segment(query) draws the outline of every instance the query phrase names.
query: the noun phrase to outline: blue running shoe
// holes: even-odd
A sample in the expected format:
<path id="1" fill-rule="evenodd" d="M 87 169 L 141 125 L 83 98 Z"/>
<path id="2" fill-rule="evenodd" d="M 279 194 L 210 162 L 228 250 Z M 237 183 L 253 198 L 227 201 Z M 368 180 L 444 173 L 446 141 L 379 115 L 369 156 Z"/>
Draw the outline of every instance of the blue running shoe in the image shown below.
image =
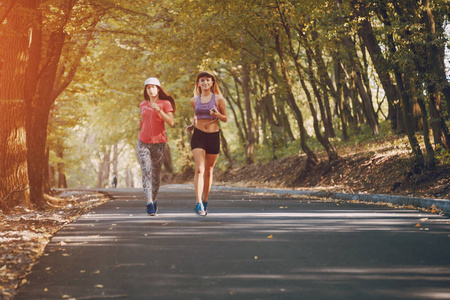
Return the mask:
<path id="1" fill-rule="evenodd" d="M 151 202 L 147 204 L 147 214 L 151 215 L 152 216 L 156 215 L 157 209 L 156 202 Z"/>
<path id="2" fill-rule="evenodd" d="M 205 216 L 206 216 L 208 212 L 207 208 L 208 202 L 203 202 L 204 212 L 205 210 Z"/>
<path id="3" fill-rule="evenodd" d="M 197 215 L 202 216 L 206 216 L 206 214 L 203 206 L 202 203 L 197 203 L 196 208 L 195 206 L 194 211 Z"/>

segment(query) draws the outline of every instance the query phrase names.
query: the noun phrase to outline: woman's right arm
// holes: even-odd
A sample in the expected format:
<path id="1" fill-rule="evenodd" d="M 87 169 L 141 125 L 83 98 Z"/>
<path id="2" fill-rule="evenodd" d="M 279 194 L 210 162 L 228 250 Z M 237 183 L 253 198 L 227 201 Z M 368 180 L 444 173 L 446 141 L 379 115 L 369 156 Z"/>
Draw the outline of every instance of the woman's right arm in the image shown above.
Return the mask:
<path id="1" fill-rule="evenodd" d="M 139 106 L 138 106 L 140 110 L 140 117 L 138 121 L 137 122 L 137 126 L 140 130 L 142 127 L 142 122 L 143 124 L 142 116 L 142 112 L 141 107 L 142 101 L 140 105 L 139 103 Z"/>
<path id="2" fill-rule="evenodd" d="M 185 131 L 188 133 L 190 133 L 194 128 L 197 122 L 197 118 L 195 114 L 194 115 L 193 120 L 191 124 L 186 127 Z M 196 97 L 193 97 L 190 101 L 191 103 L 191 105 L 193 108 L 195 112 L 195 105 Z"/>

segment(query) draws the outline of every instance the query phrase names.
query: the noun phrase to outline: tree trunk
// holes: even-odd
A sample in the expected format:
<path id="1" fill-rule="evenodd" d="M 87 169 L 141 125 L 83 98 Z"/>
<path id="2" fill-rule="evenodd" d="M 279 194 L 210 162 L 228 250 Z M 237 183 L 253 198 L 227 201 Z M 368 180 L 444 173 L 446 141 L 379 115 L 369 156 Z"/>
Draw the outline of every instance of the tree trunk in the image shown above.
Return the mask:
<path id="1" fill-rule="evenodd" d="M 282 122 L 281 119 L 280 109 L 275 110 L 275 107 L 272 95 L 270 91 L 270 86 L 271 86 L 268 72 L 264 70 L 263 74 L 265 85 L 265 90 L 262 97 L 261 101 L 262 111 L 265 117 L 267 125 L 269 128 L 265 135 L 264 144 L 270 144 L 271 146 L 272 159 L 275 160 L 278 158 L 277 151 L 279 149 L 284 145 L 286 145 L 287 140 L 287 136 L 285 132 L 290 131 L 290 127 L 287 123 L 288 130 L 283 130 L 283 127 L 279 124 Z"/>
<path id="2" fill-rule="evenodd" d="M 111 162 L 111 148 L 108 148 L 105 154 L 104 159 L 103 168 L 104 166 L 104 178 L 106 181 L 107 182 L 103 184 L 103 187 L 105 187 L 109 185 L 110 184 L 110 180 Z"/>
<path id="3" fill-rule="evenodd" d="M 330 122 L 327 115 L 323 98 L 321 93 L 318 87 L 313 69 L 311 52 L 306 45 L 307 49 L 306 51 L 307 55 L 308 65 L 307 69 L 308 79 L 312 88 L 314 94 L 319 107 L 320 114 L 321 118 L 325 131 L 325 137 L 329 137 L 332 136 L 329 130 L 329 124 Z M 296 64 L 297 74 L 299 71 L 299 64 L 298 59 L 295 63 Z M 312 117 L 317 118 L 316 112 Z M 320 130 L 319 133 L 320 135 Z"/>
<path id="4" fill-rule="evenodd" d="M 246 137 L 247 129 L 244 116 L 243 110 L 241 104 L 239 93 L 239 87 L 238 80 L 235 74 L 229 70 L 228 70 L 233 78 L 234 80 L 237 97 L 236 101 L 231 95 L 230 89 L 224 81 L 222 86 L 228 91 L 228 96 L 224 97 L 229 105 L 228 108 L 231 110 L 239 138 L 241 143 L 246 143 Z M 237 107 L 239 114 L 237 112 L 235 107 Z"/>
<path id="5" fill-rule="evenodd" d="M 103 187 L 104 175 L 103 160 L 100 160 L 98 164 L 97 180 L 97 184 L 96 188 L 101 188 Z"/>
<path id="6" fill-rule="evenodd" d="M 50 189 L 56 186 L 55 175 L 56 174 L 55 167 L 51 165 L 49 165 L 49 172 L 48 170 L 49 175 L 48 178 L 49 176 L 48 184 Z"/>
<path id="7" fill-rule="evenodd" d="M 283 95 L 278 95 L 275 99 L 275 106 L 277 107 L 276 114 L 277 124 L 279 124 L 283 130 L 286 136 L 283 139 L 288 140 L 292 141 L 295 140 L 294 134 L 293 134 L 289 120 L 286 117 L 287 113 L 285 107 L 286 100 L 284 99 L 289 96 Z M 271 60 L 269 64 L 272 71 L 271 76 L 274 82 L 274 85 L 282 86 L 284 81 L 283 77 L 279 73 L 278 68 L 274 60 Z"/>
<path id="8" fill-rule="evenodd" d="M 45 193 L 50 193 L 51 186 L 50 185 L 50 167 L 49 163 L 50 155 L 50 151 L 48 147 L 47 146 L 45 153 L 45 159 L 46 167 L 44 171 L 44 179 L 45 183 L 44 187 Z"/>
<path id="9" fill-rule="evenodd" d="M 333 146 L 329 140 L 329 132 L 328 135 L 326 130 L 325 132 L 325 136 L 322 135 L 320 128 L 318 117 L 312 101 L 312 97 L 310 96 L 305 82 L 304 81 L 300 66 L 298 61 L 295 62 L 296 66 L 297 72 L 299 76 L 302 87 L 305 92 L 307 97 L 308 103 L 313 119 L 313 126 L 316 137 L 327 153 L 329 162 L 338 159 L 337 153 Z M 323 120 L 325 129 L 327 125 L 326 123 L 327 118 L 324 111 L 323 105 L 321 102 L 320 98 L 318 98 L 319 103 L 319 107 L 321 110 L 321 116 L 326 119 Z M 309 65 L 307 69 L 309 74 L 310 78 L 314 76 L 312 69 L 312 59 L 310 55 L 307 55 Z M 316 94 L 319 92 L 315 84 L 315 80 L 310 80 L 310 84 L 313 86 L 313 90 Z M 334 129 L 333 132 L 334 135 Z"/>
<path id="10" fill-rule="evenodd" d="M 226 139 L 223 133 L 223 130 L 221 130 L 220 133 L 220 137 L 222 153 L 223 153 L 225 157 L 228 162 L 228 169 L 232 169 L 234 164 L 233 161 L 229 147 Z"/>
<path id="11" fill-rule="evenodd" d="M 118 160 L 119 154 L 118 145 L 117 143 L 113 145 L 113 154 L 112 163 L 113 171 L 113 175 L 118 175 Z M 169 150 L 170 152 L 170 149 Z"/>
<path id="12" fill-rule="evenodd" d="M 44 161 L 46 145 L 48 120 L 50 112 L 51 106 L 55 100 L 52 96 L 52 91 L 54 86 L 58 65 L 62 50 L 66 34 L 62 31 L 51 34 L 49 48 L 53 50 L 49 52 L 49 62 L 46 67 L 42 71 L 42 75 L 39 81 L 36 95 L 33 100 L 32 113 L 30 117 L 27 121 L 27 132 L 33 133 L 27 135 L 27 145 L 30 150 L 28 153 L 28 175 L 30 182 L 30 189 L 32 202 L 37 206 L 41 206 L 45 205 L 44 192 L 44 174 L 46 165 Z"/>
<path id="13" fill-rule="evenodd" d="M 425 26 L 429 40 L 427 44 L 428 50 L 427 52 L 428 56 L 428 62 L 432 72 L 436 76 L 437 80 L 436 81 L 439 87 L 438 89 L 442 90 L 446 104 L 448 114 L 450 115 L 450 86 L 448 82 L 446 73 L 445 69 L 444 56 L 444 43 L 440 43 L 438 39 L 444 40 L 445 39 L 442 32 L 444 27 L 442 22 L 436 24 L 436 19 L 430 6 L 430 0 L 422 0 L 423 5 L 424 9 L 424 20 Z"/>
<path id="14" fill-rule="evenodd" d="M 58 179 L 58 185 L 57 183 L 58 188 L 67 188 L 67 183 L 66 178 L 64 165 L 63 160 L 63 147 L 60 147 L 62 148 L 58 150 L 56 154 L 59 159 L 59 162 L 57 163 Z"/>
<path id="15" fill-rule="evenodd" d="M 246 117 L 247 124 L 248 128 L 247 137 L 247 144 L 246 163 L 250 164 L 254 163 L 254 155 L 255 137 L 255 133 L 254 122 L 252 114 L 249 86 L 250 80 L 250 76 L 246 59 L 246 54 L 244 49 L 241 49 L 242 76 L 242 86 L 245 103 Z"/>
<path id="16" fill-rule="evenodd" d="M 349 125 L 354 125 L 359 128 L 359 119 L 358 115 L 353 115 L 353 111 L 355 107 L 353 107 L 349 104 L 354 102 L 353 98 L 358 96 L 354 96 L 353 90 L 354 90 L 352 78 L 349 78 L 344 68 L 342 61 L 340 61 L 341 67 L 341 71 L 345 71 L 343 75 L 340 75 L 345 78 L 341 81 L 342 85 L 343 99 L 343 108 Z M 349 85 L 346 85 L 348 81 Z M 350 84 L 351 88 L 349 86 Z"/>
<path id="17" fill-rule="evenodd" d="M 129 167 L 127 167 L 126 172 L 126 176 L 125 180 L 126 184 L 126 188 L 134 188 L 134 183 L 132 171 Z"/>
<path id="18" fill-rule="evenodd" d="M 356 63 L 351 54 L 349 54 L 350 60 L 353 70 L 353 78 L 355 79 L 355 83 L 363 104 L 362 106 L 364 114 L 369 125 L 374 135 L 378 135 L 379 133 L 378 124 L 376 116 L 374 111 L 373 106 L 372 100 L 367 90 L 366 89 L 362 79 L 362 75 L 356 64 Z M 349 45 L 352 43 L 348 42 L 348 37 L 344 37 L 345 44 Z"/>
<path id="19" fill-rule="evenodd" d="M 297 121 L 299 127 L 300 135 L 300 144 L 303 151 L 307 156 L 307 166 L 312 166 L 317 164 L 318 162 L 317 156 L 315 154 L 308 146 L 306 142 L 307 136 L 307 132 L 304 126 L 303 116 L 300 110 L 295 101 L 294 95 L 292 91 L 292 84 L 288 72 L 283 52 L 281 48 L 279 37 L 277 33 L 273 31 L 273 35 L 275 40 L 276 48 L 280 61 L 281 69 L 288 95 L 288 104 L 292 110 Z"/>
<path id="20" fill-rule="evenodd" d="M 330 142 L 327 135 L 323 136 L 320 129 L 319 121 L 317 118 L 317 114 L 313 104 L 311 96 L 310 97 L 309 92 L 305 92 L 307 95 L 308 104 L 311 112 L 311 114 L 313 117 L 313 126 L 316 137 L 327 153 L 329 162 L 330 162 L 337 159 L 338 157 L 337 153 L 333 146 Z M 304 91 L 307 91 L 307 87 L 303 79 L 300 79 L 301 83 L 302 86 Z"/>
<path id="21" fill-rule="evenodd" d="M 437 162 L 437 161 L 433 147 L 430 141 L 429 125 L 428 120 L 428 115 L 427 113 L 425 101 L 424 102 L 423 96 L 419 96 L 417 100 L 418 104 L 420 107 L 422 113 L 423 119 L 423 128 L 424 142 L 426 150 L 426 158 L 427 156 L 426 163 L 428 168 L 432 170 L 436 168 Z"/>
<path id="22" fill-rule="evenodd" d="M 342 39 L 344 45 L 348 51 L 348 58 L 353 71 L 355 74 L 355 83 L 361 97 L 363 105 L 363 110 L 365 114 L 368 123 L 374 135 L 378 135 L 379 133 L 378 124 L 376 116 L 374 112 L 372 101 L 370 96 L 363 83 L 361 70 L 359 69 L 355 59 L 357 57 L 357 53 L 354 44 L 350 40 L 349 36 L 345 32 Z M 339 15 L 340 24 L 344 29 L 344 24 L 341 12 Z M 340 4 L 341 0 L 336 1 L 336 6 L 340 12 Z"/>
<path id="23" fill-rule="evenodd" d="M 439 144 L 448 150 L 450 147 L 450 134 L 442 112 L 440 109 L 440 94 L 435 84 L 429 82 L 428 87 L 428 94 L 429 98 L 428 105 L 430 113 L 431 119 L 430 123 L 433 130 L 433 134 L 435 145 Z"/>
<path id="24" fill-rule="evenodd" d="M 335 137 L 336 135 L 333 125 L 333 119 L 330 104 L 328 91 L 337 103 L 338 102 L 336 90 L 329 75 L 325 62 L 323 58 L 322 49 L 320 44 L 318 32 L 314 29 L 311 34 L 313 42 L 313 49 L 310 50 L 311 58 L 315 61 L 320 81 L 321 88 L 323 92 L 324 104 L 326 115 L 326 119 L 323 120 L 325 131 L 325 138 Z"/>
<path id="25" fill-rule="evenodd" d="M 366 48 L 368 51 L 385 93 L 389 107 L 389 119 L 391 122 L 391 127 L 396 130 L 397 126 L 396 115 L 397 106 L 396 101 L 398 98 L 396 89 L 392 82 L 388 69 L 388 63 L 384 58 L 379 44 L 377 40 L 371 24 L 368 19 L 367 10 L 363 8 L 357 9 L 358 6 L 353 5 L 356 18 L 362 18 L 359 25 L 358 33 L 362 39 Z"/>
<path id="26" fill-rule="evenodd" d="M 336 96 L 337 104 L 341 121 L 343 140 L 346 141 L 348 140 L 348 133 L 347 126 L 348 122 L 347 120 L 347 116 L 344 109 L 343 89 L 342 76 L 342 69 L 340 65 L 340 61 L 336 58 L 335 59 L 335 67 L 336 89 Z"/>
<path id="27" fill-rule="evenodd" d="M 31 48 L 35 41 L 34 32 L 36 22 L 35 18 L 38 14 L 37 8 L 40 1 L 30 0 L 24 0 L 13 3 L 7 0 L 4 4 L 9 8 L 9 13 L 1 18 L 8 18 L 8 22 L 1 25 L 3 28 L 1 48 L 0 52 L 4 58 L 1 70 L 0 107 L 0 153 L 0 202 L 0 209 L 5 211 L 18 204 L 30 205 L 29 181 L 27 171 L 26 116 L 25 112 L 30 109 L 27 99 L 27 90 L 33 90 L 33 85 L 28 84 L 27 79 L 31 70 L 30 62 L 35 58 Z"/>
<path id="28" fill-rule="evenodd" d="M 431 117 L 431 128 L 432 126 L 435 144 L 439 144 L 448 150 L 450 147 L 450 132 L 445 120 L 444 114 L 442 110 L 441 97 L 440 92 L 442 87 L 444 97 L 447 97 L 446 89 L 449 88 L 444 68 L 442 67 L 443 63 L 443 58 L 437 44 L 438 44 L 435 20 L 434 16 L 431 10 L 429 0 L 423 0 L 423 4 L 425 8 L 424 21 L 427 32 L 426 33 L 426 47 L 427 61 L 426 70 L 430 79 L 427 79 L 427 87 L 429 99 L 429 109 Z M 446 99 L 447 103 L 447 107 L 450 103 L 450 99 Z"/>
<path id="29" fill-rule="evenodd" d="M 323 104 L 321 94 L 317 87 L 314 73 L 312 69 L 312 60 L 313 52 L 310 47 L 306 38 L 300 30 L 298 33 L 303 39 L 305 49 L 306 49 L 308 61 L 308 67 L 307 69 L 311 86 L 319 104 L 321 115 L 325 130 L 325 138 L 321 133 L 316 111 L 312 102 L 312 98 L 309 92 L 305 82 L 301 65 L 298 57 L 295 53 L 293 43 L 290 26 L 286 21 L 283 13 L 277 0 L 277 7 L 288 41 L 290 53 L 293 59 L 303 89 L 307 98 L 313 120 L 313 126 L 317 138 L 328 154 L 329 161 L 336 160 L 338 156 L 334 148 L 331 144 L 328 139 L 329 136 L 335 136 L 335 134 L 331 124 L 331 113 L 328 114 Z M 285 82 L 290 92 L 289 102 L 291 106 L 293 105 L 297 106 L 292 92 L 292 88 L 278 34 L 274 33 L 276 49 L 280 58 L 281 69 L 282 69 Z M 303 118 L 301 112 L 297 107 L 299 115 L 299 122 L 301 121 L 303 128 Z M 310 162 L 316 163 L 318 158 L 312 157 Z M 306 142 L 304 140 L 303 142 L 307 148 Z M 324 88 L 324 95 L 326 92 L 326 88 Z M 306 129 L 304 133 L 306 136 Z M 328 99 L 327 95 L 324 96 Z"/>
<path id="30" fill-rule="evenodd" d="M 74 50 L 79 53 L 73 61 L 70 69 L 65 78 L 56 76 L 63 73 L 58 71 L 62 55 L 62 51 L 66 41 L 65 25 L 71 16 L 71 12 L 76 2 L 66 1 L 59 2 L 60 8 L 64 13 L 60 23 L 53 24 L 55 31 L 49 32 L 48 39 L 45 44 L 45 57 L 37 60 L 31 60 L 36 63 L 30 65 L 30 70 L 28 80 L 31 86 L 36 85 L 36 93 L 30 91 L 30 107 L 27 119 L 27 132 L 32 133 L 27 135 L 27 146 L 30 150 L 27 157 L 28 161 L 28 175 L 30 183 L 30 193 L 32 202 L 37 206 L 41 206 L 45 205 L 44 193 L 45 191 L 45 178 L 43 175 L 47 166 L 44 162 L 47 134 L 47 128 L 49 115 L 51 107 L 58 96 L 71 81 L 87 46 L 92 37 L 93 29 L 101 16 L 99 16 L 91 23 L 85 36 L 85 41 Z M 41 48 L 44 43 L 42 41 L 42 32 L 38 30 L 36 35 L 38 40 L 34 44 L 36 57 L 40 57 Z M 41 65 L 38 78 L 37 73 L 40 61 L 45 63 Z M 40 29 L 40 25 L 36 27 Z"/>
<path id="31" fill-rule="evenodd" d="M 363 115 L 362 104 L 359 102 L 358 95 L 356 74 L 353 70 L 349 73 L 341 61 L 341 70 L 343 70 L 346 78 L 348 82 L 352 85 L 349 87 L 343 82 L 344 91 L 344 95 L 348 98 L 350 98 L 352 104 L 351 109 L 353 112 L 352 123 L 356 127 L 358 132 L 360 130 L 360 126 L 363 121 Z"/>
<path id="32" fill-rule="evenodd" d="M 408 81 L 403 79 L 403 77 L 398 70 L 395 70 L 395 76 L 397 81 L 397 85 L 400 89 L 402 113 L 403 118 L 403 122 L 405 126 L 405 130 L 407 135 L 413 152 L 414 160 L 414 172 L 418 174 L 425 164 L 424 157 L 417 139 L 415 135 L 412 107 L 408 93 L 408 89 L 409 85 Z"/>
<path id="33" fill-rule="evenodd" d="M 23 100 L 15 100 L 16 96 L 8 96 L 13 98 L 9 100 L 5 99 L 3 94 L 0 100 L 0 107 L 1 111 L 0 116 L 0 149 L 0 210 L 8 211 L 8 209 L 20 204 L 26 205 L 30 205 L 29 185 L 27 171 L 27 162 L 26 158 L 27 154 L 25 124 L 25 117 L 23 113 L 27 109 Z M 8 70 L 4 68 L 4 74 L 8 74 Z M 3 79 L 2 84 L 6 81 Z M 16 83 L 20 82 L 17 79 Z"/>
<path id="34" fill-rule="evenodd" d="M 164 169 L 167 173 L 172 174 L 173 174 L 174 170 L 173 167 L 173 163 L 172 159 L 171 150 L 168 144 L 166 143 L 164 151 L 164 156 L 163 161 Z M 115 175 L 117 175 L 117 172 L 114 172 Z M 114 163 L 113 164 L 114 166 Z"/>
<path id="35" fill-rule="evenodd" d="M 111 149 L 106 149 L 101 153 L 99 153 L 99 159 L 100 157 L 98 172 L 97 176 L 98 178 L 97 188 L 103 188 L 105 187 L 109 184 L 110 166 Z"/>

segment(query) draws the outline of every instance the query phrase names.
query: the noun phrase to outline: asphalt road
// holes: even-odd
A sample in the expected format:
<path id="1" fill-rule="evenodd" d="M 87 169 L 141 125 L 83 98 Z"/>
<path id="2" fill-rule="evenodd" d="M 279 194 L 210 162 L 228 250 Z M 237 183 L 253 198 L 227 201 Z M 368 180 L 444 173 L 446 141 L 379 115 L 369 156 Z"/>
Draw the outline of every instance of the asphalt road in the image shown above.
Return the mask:
<path id="1" fill-rule="evenodd" d="M 335 202 L 321 199 L 296 198 L 280 195 L 251 194 L 246 192 L 217 190 L 211 194 L 208 217 L 194 215 L 194 190 L 188 186 L 164 186 L 159 193 L 159 216 L 146 216 L 143 194 L 140 189 L 120 189 L 108 190 L 115 198 L 66 226 L 54 236 L 15 299 L 276 299 L 365 299 L 450 299 L 450 218 L 413 210 L 395 209 L 384 206 Z"/>

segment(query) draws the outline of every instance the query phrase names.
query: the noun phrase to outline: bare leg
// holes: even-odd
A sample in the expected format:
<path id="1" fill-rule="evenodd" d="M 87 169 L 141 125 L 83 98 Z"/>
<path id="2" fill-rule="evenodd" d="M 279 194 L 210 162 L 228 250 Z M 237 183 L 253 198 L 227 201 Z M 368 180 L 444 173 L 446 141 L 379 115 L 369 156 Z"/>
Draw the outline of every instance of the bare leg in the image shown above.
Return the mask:
<path id="1" fill-rule="evenodd" d="M 204 202 L 208 201 L 208 199 L 213 179 L 213 170 L 217 160 L 218 156 L 218 154 L 206 154 L 205 164 L 204 179 L 203 193 L 202 197 L 203 201 Z"/>
<path id="2" fill-rule="evenodd" d="M 206 153 L 204 149 L 198 148 L 192 149 L 195 165 L 194 183 L 196 198 L 196 203 L 202 202 L 202 193 L 204 189 L 205 182 L 204 181 L 205 167 Z"/>

